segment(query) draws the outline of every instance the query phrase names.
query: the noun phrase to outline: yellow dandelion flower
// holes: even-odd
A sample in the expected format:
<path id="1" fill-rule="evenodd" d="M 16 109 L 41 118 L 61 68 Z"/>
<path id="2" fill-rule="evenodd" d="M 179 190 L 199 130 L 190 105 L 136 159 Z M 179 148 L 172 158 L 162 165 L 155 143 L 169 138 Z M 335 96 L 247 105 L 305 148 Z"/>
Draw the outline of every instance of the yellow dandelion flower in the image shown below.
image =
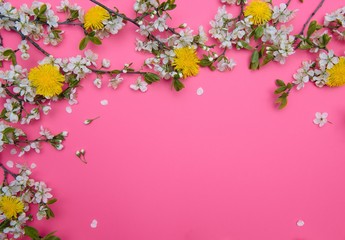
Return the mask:
<path id="1" fill-rule="evenodd" d="M 19 198 L 11 196 L 4 196 L 0 198 L 0 209 L 4 214 L 8 220 L 9 219 L 16 218 L 18 214 L 23 212 L 24 210 L 24 204 Z"/>
<path id="2" fill-rule="evenodd" d="M 65 76 L 60 73 L 59 68 L 50 64 L 44 64 L 31 69 L 28 75 L 28 79 L 31 81 L 31 85 L 36 88 L 36 93 L 45 97 L 51 97 L 56 96 L 62 92 L 62 88 L 65 78 L 63 77 Z"/>
<path id="3" fill-rule="evenodd" d="M 182 47 L 184 48 L 179 48 L 174 50 L 175 56 L 172 65 L 174 66 L 175 70 L 183 72 L 182 73 L 184 78 L 186 78 L 192 76 L 196 76 L 199 72 L 199 66 L 198 64 L 200 61 L 197 56 L 195 49 L 187 47 Z"/>
<path id="4" fill-rule="evenodd" d="M 339 60 L 339 62 L 332 67 L 333 68 L 327 70 L 327 72 L 329 75 L 326 85 L 330 87 L 336 87 L 341 86 L 345 84 L 345 57 L 340 57 Z"/>
<path id="5" fill-rule="evenodd" d="M 105 9 L 99 6 L 94 6 L 87 11 L 84 17 L 84 25 L 85 29 L 90 30 L 88 29 L 95 30 L 101 30 L 104 26 L 103 21 L 108 19 L 111 17 L 110 16 L 109 12 Z"/>
<path id="6" fill-rule="evenodd" d="M 249 3 L 245 9 L 244 14 L 245 17 L 247 17 L 251 16 L 250 21 L 255 25 L 259 25 L 264 24 L 271 20 L 272 16 L 272 11 L 269 5 L 269 3 L 259 0 L 255 0 L 250 3 Z"/>

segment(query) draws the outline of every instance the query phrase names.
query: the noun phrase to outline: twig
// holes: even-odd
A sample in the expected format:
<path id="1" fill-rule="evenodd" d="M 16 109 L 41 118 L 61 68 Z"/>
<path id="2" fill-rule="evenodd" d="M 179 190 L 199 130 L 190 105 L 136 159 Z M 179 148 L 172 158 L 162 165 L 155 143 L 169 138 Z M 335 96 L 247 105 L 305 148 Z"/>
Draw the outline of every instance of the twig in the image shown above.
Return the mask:
<path id="1" fill-rule="evenodd" d="M 130 22 L 140 28 L 140 24 L 136 21 L 140 19 L 141 18 L 138 18 L 132 19 L 123 14 L 117 12 L 109 8 L 103 4 L 99 2 L 96 0 L 89 0 L 92 2 L 108 11 L 109 13 L 114 15 L 118 17 L 120 17 L 129 22 Z M 157 42 L 158 42 L 159 45 L 161 49 L 167 48 L 167 46 L 157 38 L 157 37 L 150 33 L 148 36 L 148 39 L 151 39 Z"/>
<path id="2" fill-rule="evenodd" d="M 133 71 L 124 72 L 121 70 L 101 70 L 95 69 L 88 67 L 88 69 L 97 74 L 117 74 L 115 73 L 120 72 L 119 74 L 123 73 L 128 74 L 134 74 L 143 75 L 149 72 Z"/>
<path id="3" fill-rule="evenodd" d="M 14 173 L 9 170 L 1 163 L 0 164 L 0 168 L 2 168 L 4 173 L 4 180 L 6 177 L 6 180 L 9 173 L 12 177 L 16 178 L 18 175 Z"/>
<path id="4" fill-rule="evenodd" d="M 238 20 L 239 21 L 240 21 L 244 11 L 245 1 L 243 0 L 241 0 L 240 4 L 241 8 L 240 12 L 237 18 Z"/>
<path id="5" fill-rule="evenodd" d="M 1 32 L 0 35 L 0 46 L 3 46 L 3 38 Z"/>
<path id="6" fill-rule="evenodd" d="M 325 1 L 326 0 L 321 0 L 317 7 L 316 8 L 312 13 L 304 24 L 303 27 L 299 33 L 299 35 L 302 35 L 304 32 L 307 26 L 311 20 L 318 11 L 323 5 Z"/>
<path id="7" fill-rule="evenodd" d="M 288 0 L 286 4 L 287 8 L 289 6 L 292 0 Z"/>
<path id="8" fill-rule="evenodd" d="M 24 35 L 22 32 L 17 30 L 18 29 L 12 28 L 10 29 L 16 32 L 20 35 L 23 40 L 27 40 L 28 41 L 37 49 L 41 52 L 48 57 L 52 55 L 50 54 L 45 50 L 42 47 L 29 37 Z"/>
<path id="9" fill-rule="evenodd" d="M 110 13 L 115 15 L 116 16 L 123 18 L 123 19 L 132 23 L 138 27 L 140 27 L 140 26 L 136 21 L 132 19 L 127 17 L 126 15 L 116 12 L 113 10 L 109 8 L 103 4 L 101 3 L 96 0 L 89 0 L 92 2 L 108 11 Z"/>

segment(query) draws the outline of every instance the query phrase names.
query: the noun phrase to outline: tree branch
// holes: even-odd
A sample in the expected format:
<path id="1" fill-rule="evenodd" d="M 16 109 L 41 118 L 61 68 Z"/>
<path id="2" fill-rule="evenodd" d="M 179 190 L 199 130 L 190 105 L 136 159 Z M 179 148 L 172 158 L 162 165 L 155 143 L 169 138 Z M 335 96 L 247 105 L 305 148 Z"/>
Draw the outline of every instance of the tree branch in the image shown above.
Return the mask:
<path id="1" fill-rule="evenodd" d="M 300 32 L 299 31 L 299 35 L 303 35 L 304 32 L 307 26 L 311 20 L 315 15 L 318 11 L 323 5 L 325 1 L 326 0 L 321 0 L 317 7 L 316 8 L 312 13 L 304 24 Z"/>

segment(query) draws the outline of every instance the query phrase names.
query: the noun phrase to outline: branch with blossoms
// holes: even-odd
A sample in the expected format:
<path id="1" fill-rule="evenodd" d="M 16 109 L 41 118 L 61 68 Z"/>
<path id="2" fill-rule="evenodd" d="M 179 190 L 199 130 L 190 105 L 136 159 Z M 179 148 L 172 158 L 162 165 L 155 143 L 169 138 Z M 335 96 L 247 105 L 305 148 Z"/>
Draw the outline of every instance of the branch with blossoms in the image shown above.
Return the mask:
<path id="1" fill-rule="evenodd" d="M 56 236 L 54 231 L 42 237 L 37 229 L 28 225 L 36 219 L 39 220 L 53 218 L 55 215 L 50 206 L 57 201 L 50 192 L 52 189 L 47 187 L 47 186 L 44 182 L 35 180 L 30 177 L 34 164 L 31 168 L 17 164 L 18 173 L 15 173 L 8 169 L 0 162 L 0 167 L 3 172 L 3 181 L 1 185 L 0 196 L 0 239 L 18 239 L 26 236 L 33 240 L 59 240 L 59 237 Z"/>
<path id="2" fill-rule="evenodd" d="M 27 135 L 21 129 L 13 127 L 4 123 L 3 121 L 0 121 L 0 153 L 7 147 L 13 147 L 11 153 L 15 154 L 19 151 L 19 156 L 21 156 L 28 152 L 33 150 L 37 153 L 40 153 L 41 145 L 43 143 L 47 143 L 57 150 L 63 150 L 63 142 L 69 133 L 65 131 L 58 134 L 54 135 L 47 129 L 46 129 L 41 126 L 40 133 L 39 131 L 40 136 L 35 139 L 29 139 Z"/>
<path id="3" fill-rule="evenodd" d="M 295 37 L 290 33 L 294 30 L 292 25 L 288 26 L 285 24 L 293 19 L 297 10 L 289 10 L 290 0 L 286 3 L 282 3 L 278 6 L 273 5 L 272 0 L 254 0 L 249 3 L 245 0 L 220 0 L 224 5 L 218 9 L 214 19 L 210 22 L 211 28 L 209 32 L 214 39 L 219 43 L 219 47 L 224 49 L 225 52 L 230 49 L 235 48 L 239 50 L 245 49 L 251 51 L 251 56 L 249 68 L 253 70 L 259 69 L 263 66 L 273 61 L 284 64 L 289 56 L 295 53 L 294 45 L 295 43 Z M 237 17 L 227 12 L 226 5 L 236 5 L 240 6 L 240 13 Z"/>
<path id="4" fill-rule="evenodd" d="M 195 36 L 185 23 L 176 28 L 169 27 L 166 22 L 170 17 L 168 12 L 177 7 L 173 0 L 160 3 L 156 0 L 146 1 L 136 1 L 134 7 L 137 16 L 133 20 L 117 10 L 113 10 L 95 0 L 91 1 L 97 5 L 88 10 L 85 14 L 83 9 L 76 4 L 72 5 L 68 0 L 63 0 L 57 10 L 66 14 L 66 19 L 61 22 L 49 4 L 34 1 L 31 6 L 24 5 L 19 8 L 15 8 L 8 2 L 0 2 L 0 29 L 16 32 L 22 39 L 17 48 L 13 49 L 4 47 L 1 38 L 0 57 L 0 62 L 9 61 L 11 64 L 8 70 L 0 71 L 0 97 L 5 98 L 6 102 L 0 116 L 3 120 L 13 123 L 29 124 L 33 120 L 39 119 L 42 114 L 48 114 L 51 109 L 51 103 L 63 99 L 67 99 L 71 105 L 77 103 L 76 96 L 77 88 L 82 80 L 90 74 L 94 72 L 97 76 L 94 81 L 95 86 L 100 87 L 102 83 L 102 76 L 106 75 L 110 76 L 109 87 L 116 89 L 123 80 L 124 74 L 139 75 L 136 83 L 129 86 L 134 90 L 147 91 L 147 85 L 162 79 L 171 79 L 173 88 L 180 91 L 184 86 L 182 79 L 198 74 L 200 65 L 215 70 L 211 62 L 218 59 L 221 63 L 221 70 L 232 69 L 235 64 L 232 60 L 228 60 L 223 54 L 219 55 L 210 50 L 214 47 L 206 45 L 207 37 L 201 26 L 199 29 L 199 33 Z M 106 59 L 102 60 L 101 68 L 97 68 L 97 55 L 89 50 L 85 51 L 85 56 L 79 55 L 68 58 L 56 58 L 37 42 L 42 39 L 45 45 L 58 46 L 63 40 L 64 31 L 59 28 L 64 25 L 72 25 L 82 29 L 85 36 L 80 43 L 80 49 L 84 49 L 88 43 L 101 44 L 103 39 L 111 34 L 116 34 L 129 22 L 138 27 L 138 32 L 145 39 L 137 40 L 136 50 L 148 52 L 155 56 L 147 58 L 140 69 L 136 70 L 131 67 L 133 63 L 125 64 L 122 68 L 109 70 L 110 61 Z M 30 45 L 40 51 L 46 57 L 35 67 L 28 70 L 17 63 L 18 53 L 23 60 L 29 60 Z M 206 51 L 201 60 L 196 52 L 199 48 Z M 164 38 L 158 34 L 166 34 Z"/>
<path id="5" fill-rule="evenodd" d="M 140 70 L 146 69 L 151 71 L 136 71 L 133 69 L 124 73 L 136 74 L 140 75 L 136 84 L 131 85 L 132 89 L 136 90 L 147 91 L 147 85 L 162 79 L 171 80 L 173 88 L 178 91 L 184 88 L 183 79 L 197 75 L 199 71 L 199 67 L 209 67 L 212 71 L 216 68 L 210 63 L 215 59 L 226 59 L 222 55 L 220 56 L 211 49 L 215 46 L 205 44 L 208 39 L 202 27 L 199 27 L 198 35 L 193 34 L 193 31 L 185 24 L 181 24 L 175 28 L 168 26 L 167 21 L 171 17 L 169 11 L 175 9 L 176 5 L 174 0 L 169 0 L 161 3 L 155 0 L 135 1 L 134 8 L 136 14 L 136 18 L 130 18 L 117 9 L 113 10 L 96 0 L 89 0 L 97 5 L 86 12 L 82 21 L 85 31 L 85 35 L 80 44 L 80 49 L 85 48 L 88 43 L 101 44 L 101 40 L 111 34 L 117 34 L 128 22 L 134 25 L 138 28 L 137 32 L 143 37 L 141 39 L 137 39 L 136 50 L 140 52 L 147 52 L 154 56 L 146 59 Z M 106 74 L 119 74 L 122 72 L 114 71 L 103 71 L 97 73 Z M 204 51 L 202 59 L 197 54 L 199 49 Z M 115 82 L 123 81 L 120 76 L 115 76 Z M 231 69 L 235 64 L 231 63 Z"/>
<path id="6" fill-rule="evenodd" d="M 277 103 L 280 109 L 284 108 L 288 102 L 288 98 L 292 89 L 302 90 L 308 82 L 313 82 L 318 88 L 327 87 L 337 87 L 345 85 L 345 59 L 344 55 L 336 55 L 334 50 L 330 49 L 330 44 L 337 39 L 340 41 L 345 41 L 345 6 L 325 16 L 323 24 L 320 24 L 316 21 L 312 21 L 308 27 L 305 35 L 302 31 L 297 37 L 299 40 L 298 49 L 308 51 L 311 53 L 315 54 L 315 58 L 311 60 L 303 61 L 301 66 L 293 76 L 294 81 L 287 83 L 281 80 L 276 80 L 277 89 L 274 91 L 278 96 Z M 323 0 L 321 2 L 313 13 L 312 16 L 322 6 Z"/>

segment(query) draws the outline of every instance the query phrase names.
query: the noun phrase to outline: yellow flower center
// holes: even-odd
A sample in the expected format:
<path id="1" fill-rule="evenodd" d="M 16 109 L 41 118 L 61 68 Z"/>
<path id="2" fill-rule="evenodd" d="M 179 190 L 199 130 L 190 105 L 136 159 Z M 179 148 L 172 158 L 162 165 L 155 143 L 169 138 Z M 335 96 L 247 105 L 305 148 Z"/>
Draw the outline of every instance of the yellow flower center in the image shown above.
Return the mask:
<path id="1" fill-rule="evenodd" d="M 51 97 L 59 95 L 62 91 L 62 87 L 65 79 L 64 77 L 65 76 L 60 73 L 59 68 L 50 64 L 44 64 L 31 69 L 28 75 L 28 79 L 31 81 L 31 85 L 36 88 L 36 93 L 45 97 Z"/>
<path id="2" fill-rule="evenodd" d="M 92 30 L 100 30 L 104 27 L 103 22 L 105 20 L 109 19 L 110 17 L 110 15 L 108 11 L 103 8 L 99 6 L 94 6 L 87 11 L 84 17 L 84 26 L 87 30 L 91 29 Z"/>
<path id="3" fill-rule="evenodd" d="M 250 21 L 255 25 L 259 25 L 264 24 L 271 20 L 272 16 L 272 11 L 268 3 L 260 0 L 254 0 L 246 7 L 244 13 L 245 17 L 251 16 L 251 17 Z"/>
<path id="4" fill-rule="evenodd" d="M 24 210 L 24 204 L 19 198 L 11 196 L 2 196 L 0 200 L 0 209 L 5 215 L 7 219 L 11 219 L 15 217 L 16 218 L 18 214 L 23 212 Z"/>
<path id="5" fill-rule="evenodd" d="M 186 47 L 182 47 L 184 48 L 175 49 L 174 52 L 176 56 L 174 57 L 172 65 L 175 67 L 175 70 L 182 72 L 184 78 L 186 78 L 190 76 L 196 76 L 199 72 L 199 66 L 198 64 L 200 61 L 197 56 L 196 51 L 192 48 Z"/>
<path id="6" fill-rule="evenodd" d="M 329 75 L 326 85 L 330 87 L 336 87 L 341 86 L 345 84 L 345 57 L 340 57 L 339 60 L 339 62 L 332 67 L 333 68 L 327 70 L 327 72 Z"/>

